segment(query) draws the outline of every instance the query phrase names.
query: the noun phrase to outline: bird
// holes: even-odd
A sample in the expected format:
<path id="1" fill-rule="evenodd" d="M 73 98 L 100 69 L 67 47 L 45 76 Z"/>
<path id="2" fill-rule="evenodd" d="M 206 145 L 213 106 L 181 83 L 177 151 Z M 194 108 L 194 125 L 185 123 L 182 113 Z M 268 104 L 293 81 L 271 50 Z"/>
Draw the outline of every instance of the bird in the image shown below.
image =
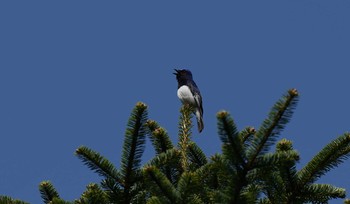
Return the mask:
<path id="1" fill-rule="evenodd" d="M 176 77 L 178 84 L 177 96 L 184 105 L 188 104 L 189 105 L 193 108 L 195 116 L 196 116 L 198 128 L 199 133 L 201 133 L 204 127 L 203 116 L 203 110 L 202 97 L 199 89 L 193 79 L 193 77 L 191 71 L 186 69 L 174 69 L 176 73 L 172 73 L 177 76 Z"/>

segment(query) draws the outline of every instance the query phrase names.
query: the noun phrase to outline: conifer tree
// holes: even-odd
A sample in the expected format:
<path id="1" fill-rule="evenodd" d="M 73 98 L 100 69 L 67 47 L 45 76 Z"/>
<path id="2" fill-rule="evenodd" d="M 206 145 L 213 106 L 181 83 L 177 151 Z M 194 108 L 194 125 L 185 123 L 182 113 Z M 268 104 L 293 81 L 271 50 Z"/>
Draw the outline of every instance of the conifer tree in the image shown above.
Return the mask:
<path id="1" fill-rule="evenodd" d="M 298 170 L 296 165 L 300 158 L 299 153 L 294 149 L 291 141 L 285 138 L 278 140 L 287 124 L 291 119 L 299 98 L 299 94 L 295 89 L 291 89 L 273 106 L 268 116 L 258 129 L 249 126 L 239 131 L 231 115 L 226 111 L 217 112 L 217 122 L 218 134 L 222 144 L 222 151 L 208 158 L 197 144 L 192 141 L 192 111 L 190 106 L 182 106 L 180 110 L 178 138 L 177 145 L 172 142 L 166 130 L 153 120 L 149 120 L 147 106 L 142 102 L 137 103 L 130 116 L 125 134 L 121 163 L 119 169 L 106 158 L 90 148 L 81 145 L 76 151 L 76 156 L 90 169 L 102 177 L 100 184 L 90 183 L 81 197 L 71 202 L 63 200 L 50 181 L 44 181 L 38 186 L 44 203 L 65 204 L 143 203 L 155 204 L 172 203 L 269 203 L 327 203 L 330 199 L 345 198 L 345 189 L 328 184 L 317 184 L 317 180 L 346 160 L 350 154 L 350 133 L 345 133 L 328 144 L 309 161 L 305 166 Z M 141 159 L 145 146 L 146 136 L 150 139 L 155 152 L 155 157 L 141 165 Z M 0 196 L 0 203 L 21 204 L 26 203 L 6 196 Z M 350 203 L 348 199 L 343 203 Z"/>

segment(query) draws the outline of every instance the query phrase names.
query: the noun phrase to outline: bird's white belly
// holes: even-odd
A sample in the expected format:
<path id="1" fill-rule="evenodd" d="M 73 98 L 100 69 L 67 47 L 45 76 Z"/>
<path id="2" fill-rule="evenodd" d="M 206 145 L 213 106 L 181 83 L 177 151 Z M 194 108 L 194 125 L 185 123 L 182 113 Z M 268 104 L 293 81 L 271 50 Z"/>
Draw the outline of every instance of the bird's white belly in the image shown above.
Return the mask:
<path id="1" fill-rule="evenodd" d="M 195 105 L 195 100 L 193 95 L 188 86 L 184 85 L 180 87 L 177 92 L 178 97 L 184 105 L 185 104 Z"/>

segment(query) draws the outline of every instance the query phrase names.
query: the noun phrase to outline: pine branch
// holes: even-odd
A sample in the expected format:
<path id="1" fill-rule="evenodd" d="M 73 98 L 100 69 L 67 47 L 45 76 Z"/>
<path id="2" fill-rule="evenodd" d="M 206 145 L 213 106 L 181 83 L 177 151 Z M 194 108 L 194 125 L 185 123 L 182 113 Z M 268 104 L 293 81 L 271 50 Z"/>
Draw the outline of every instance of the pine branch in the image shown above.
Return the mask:
<path id="1" fill-rule="evenodd" d="M 255 128 L 253 127 L 247 127 L 245 128 L 241 131 L 239 133 L 239 137 L 242 142 L 244 145 L 244 149 L 245 149 L 250 145 L 252 140 L 254 139 L 254 135 L 256 132 Z"/>
<path id="2" fill-rule="evenodd" d="M 160 193 L 161 191 L 160 196 L 165 196 L 170 202 L 171 203 L 177 203 L 180 199 L 180 197 L 174 186 L 171 183 L 161 171 L 155 167 L 153 166 L 148 166 L 143 169 L 143 171 L 144 177 L 149 179 L 152 185 L 155 185 L 157 189 L 158 189 Z"/>
<path id="3" fill-rule="evenodd" d="M 230 162 L 227 158 L 222 155 L 218 154 L 216 154 L 211 157 L 211 160 L 209 164 L 208 162 L 209 167 L 210 167 L 207 172 L 211 173 L 204 178 L 210 177 L 210 174 L 215 177 L 216 182 L 215 180 L 214 187 L 215 189 L 219 189 L 223 187 L 227 187 L 231 181 L 231 179 L 235 177 L 237 173 L 237 170 L 232 168 L 229 163 Z"/>
<path id="4" fill-rule="evenodd" d="M 276 148 L 276 152 L 294 152 L 295 156 L 289 157 L 291 158 L 281 162 L 279 163 L 277 167 L 279 172 L 280 177 L 282 178 L 282 182 L 287 195 L 284 196 L 286 197 L 292 197 L 297 194 L 299 190 L 297 184 L 298 180 L 297 175 L 296 165 L 297 161 L 299 161 L 300 157 L 298 152 L 295 150 L 293 148 L 292 142 L 286 139 L 282 139 L 277 143 Z"/>
<path id="5" fill-rule="evenodd" d="M 145 124 L 147 127 L 149 131 L 149 133 L 151 133 L 157 129 L 161 127 L 160 126 L 155 120 L 147 120 Z M 151 140 L 154 138 L 150 137 Z"/>
<path id="6" fill-rule="evenodd" d="M 206 156 L 202 150 L 197 146 L 197 144 L 191 141 L 188 145 L 188 153 L 187 153 L 189 160 L 190 161 L 192 166 L 196 169 L 204 165 L 208 162 Z"/>
<path id="7" fill-rule="evenodd" d="M 179 176 L 183 171 L 181 165 L 181 153 L 178 149 L 172 148 L 174 149 L 170 149 L 165 152 L 158 155 L 148 162 L 145 166 L 154 166 L 158 168 L 161 172 L 165 174 L 168 179 L 173 183 L 177 181 Z"/>
<path id="8" fill-rule="evenodd" d="M 104 189 L 108 196 L 109 200 L 114 201 L 119 201 L 123 200 L 120 198 L 123 196 L 122 193 L 120 186 L 120 184 L 116 182 L 116 180 L 112 178 L 106 178 L 101 181 L 101 187 Z"/>
<path id="9" fill-rule="evenodd" d="M 214 204 L 221 203 L 233 203 L 231 202 L 230 201 L 230 195 L 226 192 L 222 190 L 214 190 L 216 191 L 212 191 L 211 194 L 210 203 L 216 203 Z"/>
<path id="10" fill-rule="evenodd" d="M 246 156 L 244 148 L 243 142 L 239 136 L 239 133 L 233 120 L 230 116 L 228 112 L 222 111 L 217 114 L 219 135 L 223 143 L 222 149 L 224 157 L 230 162 L 230 166 L 232 166 L 231 176 L 235 179 L 234 182 L 230 182 L 227 187 L 227 193 L 229 194 L 229 198 L 227 202 L 232 203 L 238 203 L 245 202 L 244 197 L 240 196 L 243 189 L 247 184 L 247 176 L 248 170 L 246 167 Z"/>
<path id="11" fill-rule="evenodd" d="M 281 175 L 275 167 L 271 167 L 270 169 L 262 169 L 258 171 L 260 175 L 258 179 L 258 180 L 262 180 L 261 185 L 262 187 L 261 192 L 265 194 L 266 198 L 272 203 L 287 203 L 288 199 L 289 193 L 287 189 L 288 188 L 285 184 L 284 178 Z"/>
<path id="12" fill-rule="evenodd" d="M 138 182 L 135 187 L 135 190 L 137 193 L 133 195 L 131 200 L 130 203 L 134 203 L 138 204 L 138 203 L 142 204 L 146 203 L 150 196 L 150 194 L 148 190 L 145 189 L 147 189 L 146 184 L 147 186 L 146 182 Z"/>
<path id="13" fill-rule="evenodd" d="M 167 151 L 163 153 L 158 155 L 151 160 L 145 165 L 148 166 L 155 166 L 158 168 L 168 165 L 172 166 L 180 164 L 179 163 L 179 158 L 181 155 L 180 151 L 176 149 L 172 148 L 174 149 L 167 150 Z"/>
<path id="14" fill-rule="evenodd" d="M 325 184 L 310 184 L 312 185 L 307 185 L 303 190 L 302 195 L 300 196 L 303 202 L 322 203 L 327 203 L 331 199 L 341 198 L 345 198 L 346 194 L 345 189 L 332 186 L 333 185 Z"/>
<path id="15" fill-rule="evenodd" d="M 192 196 L 191 199 L 186 203 L 191 204 L 203 204 L 204 203 L 200 197 L 197 195 Z"/>
<path id="16" fill-rule="evenodd" d="M 92 170 L 101 176 L 105 177 L 106 178 L 112 178 L 120 184 L 118 185 L 124 185 L 124 184 L 120 177 L 120 173 L 118 171 L 110 161 L 104 157 L 99 154 L 98 152 L 94 151 L 87 147 L 83 146 L 82 146 L 77 149 L 75 153 L 80 160 Z"/>
<path id="17" fill-rule="evenodd" d="M 292 89 L 288 91 L 288 94 L 284 95 L 273 107 L 269 114 L 269 118 L 265 119 L 263 123 L 255 135 L 256 136 L 247 151 L 248 157 L 248 162 L 249 160 L 248 167 L 252 169 L 256 158 L 260 155 L 266 153 L 269 149 L 269 148 L 275 141 L 291 118 L 298 101 L 298 93 L 296 89 Z"/>
<path id="18" fill-rule="evenodd" d="M 284 138 L 279 141 L 278 142 L 276 145 L 276 151 L 279 152 L 288 151 L 293 150 L 293 146 L 292 141 L 288 140 Z"/>
<path id="19" fill-rule="evenodd" d="M 51 204 L 75 204 L 75 202 L 71 202 L 63 200 L 59 198 L 56 197 L 54 198 L 53 199 L 50 203 Z"/>
<path id="20" fill-rule="evenodd" d="M 160 201 L 162 200 L 160 199 L 156 196 L 152 196 L 151 198 L 147 200 L 147 204 L 164 204 L 164 201 Z"/>
<path id="21" fill-rule="evenodd" d="M 302 187 L 307 184 L 311 183 L 315 181 L 327 172 L 336 167 L 349 157 L 350 149 L 350 133 L 345 133 L 324 147 L 311 161 L 307 163 L 305 167 L 301 169 L 298 173 L 299 182 L 299 186 Z"/>
<path id="22" fill-rule="evenodd" d="M 257 203 L 260 204 L 273 204 L 269 199 L 265 197 L 266 198 L 263 198 L 259 199 Z"/>
<path id="23" fill-rule="evenodd" d="M 228 112 L 224 111 L 222 111 L 217 114 L 218 124 L 218 133 L 223 144 L 222 150 L 224 155 L 228 158 L 227 159 L 231 161 L 232 165 L 236 166 L 237 168 L 242 169 L 245 165 L 245 154 L 243 150 L 243 148 L 242 141 L 240 137 L 236 126 L 233 120 L 230 116 Z"/>
<path id="24" fill-rule="evenodd" d="M 166 151 L 173 148 L 173 145 L 165 129 L 159 126 L 156 122 L 152 120 L 148 120 L 146 123 L 147 128 L 148 126 L 149 132 L 149 136 L 152 143 L 155 149 L 157 155 Z"/>
<path id="25" fill-rule="evenodd" d="M 181 165 L 184 171 L 188 170 L 189 163 L 188 162 L 187 153 L 188 149 L 188 145 L 191 140 L 191 129 L 193 126 L 191 121 L 192 115 L 191 116 L 192 111 L 191 107 L 187 105 L 183 105 L 180 110 L 181 115 L 180 113 L 179 130 L 179 146 L 181 154 Z"/>
<path id="26" fill-rule="evenodd" d="M 228 160 L 224 156 L 216 154 L 211 157 L 209 162 L 199 168 L 194 172 L 200 180 L 200 184 L 203 189 L 200 194 L 202 199 L 204 203 L 229 203 L 232 192 L 229 187 L 232 184 L 236 181 L 236 174 L 235 169 L 232 169 Z"/>
<path id="27" fill-rule="evenodd" d="M 55 198 L 60 198 L 58 193 L 57 191 L 51 183 L 50 181 L 44 181 L 40 183 L 39 188 L 40 193 L 44 203 L 48 204 Z"/>
<path id="28" fill-rule="evenodd" d="M 110 203 L 108 200 L 107 194 L 96 184 L 90 184 L 86 187 L 86 191 L 82 194 L 80 199 L 75 201 L 76 204 L 81 204 L 94 203 L 105 204 Z"/>
<path id="29" fill-rule="evenodd" d="M 184 172 L 181 176 L 177 185 L 177 191 L 179 192 L 181 199 L 181 203 L 191 203 L 191 202 L 197 194 L 200 194 L 201 187 L 200 184 L 199 179 L 195 173 L 188 172 Z"/>
<path id="30" fill-rule="evenodd" d="M 271 153 L 267 153 L 256 158 L 256 162 L 255 167 L 259 168 L 269 166 L 273 166 L 271 165 L 277 166 L 281 163 L 284 162 L 293 161 L 291 162 L 298 161 L 299 159 L 299 153 L 294 150 L 289 150 L 287 151 Z"/>
<path id="31" fill-rule="evenodd" d="M 248 203 L 257 203 L 258 198 L 260 197 L 261 188 L 262 187 L 256 184 L 251 184 L 244 188 L 241 194 L 241 196 L 243 196 L 247 202 Z"/>
<path id="32" fill-rule="evenodd" d="M 0 195 L 0 203 L 7 204 L 30 204 L 28 203 L 20 200 L 14 199 L 10 198 L 12 197 L 4 196 Z"/>
<path id="33" fill-rule="evenodd" d="M 288 200 L 293 200 L 294 195 L 296 195 L 299 190 L 297 187 L 296 164 L 300 157 L 298 152 L 293 149 L 291 141 L 285 139 L 281 139 L 276 145 L 276 153 L 268 153 L 258 157 L 257 162 L 259 157 L 265 157 L 262 165 L 257 165 L 257 167 L 262 166 L 262 168 L 257 168 L 257 177 L 250 180 L 261 180 L 263 185 L 262 191 L 267 197 L 271 203 L 288 203 Z"/>
<path id="34" fill-rule="evenodd" d="M 138 102 L 132 112 L 128 122 L 124 141 L 122 158 L 121 165 L 121 172 L 124 182 L 124 198 L 126 199 L 125 203 L 130 201 L 130 193 L 131 187 L 134 183 L 136 178 L 137 171 L 140 167 L 141 159 L 145 146 L 145 139 L 146 131 L 145 124 L 147 120 L 147 107 L 144 103 Z"/>
<path id="35" fill-rule="evenodd" d="M 201 187 L 202 185 L 202 193 L 201 191 L 202 196 L 201 197 L 205 200 L 202 202 L 206 203 L 209 203 L 211 196 L 212 192 L 218 189 L 219 183 L 217 177 L 219 176 L 215 173 L 217 172 L 214 170 L 211 162 L 209 162 L 204 165 L 196 169 L 194 172 L 198 178 L 202 178 L 199 180 Z"/>

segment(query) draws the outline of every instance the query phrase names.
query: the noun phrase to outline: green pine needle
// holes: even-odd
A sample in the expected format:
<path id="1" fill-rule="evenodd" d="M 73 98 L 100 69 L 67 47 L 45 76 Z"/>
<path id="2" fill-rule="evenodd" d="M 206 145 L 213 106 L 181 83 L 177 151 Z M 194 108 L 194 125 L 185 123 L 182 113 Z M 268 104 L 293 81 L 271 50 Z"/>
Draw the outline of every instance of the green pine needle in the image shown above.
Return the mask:
<path id="1" fill-rule="evenodd" d="M 293 146 L 292 141 L 288 140 L 284 138 L 285 139 L 280 140 L 277 144 L 276 147 L 276 151 L 284 151 L 293 150 Z"/>
<path id="2" fill-rule="evenodd" d="M 301 200 L 306 203 L 306 202 L 317 203 L 328 203 L 329 199 L 340 198 L 345 198 L 346 194 L 345 189 L 343 188 L 334 187 L 334 186 L 327 184 L 312 184 L 305 187 L 300 197 L 300 201 Z"/>
<path id="3" fill-rule="evenodd" d="M 170 149 L 165 152 L 158 155 L 148 162 L 145 166 L 145 167 L 149 166 L 153 166 L 159 169 L 167 178 L 172 183 L 177 182 L 179 176 L 183 171 L 182 167 L 181 166 L 181 153 L 178 149 L 172 148 L 174 149 Z"/>
<path id="4" fill-rule="evenodd" d="M 0 203 L 3 204 L 30 204 L 28 203 L 20 200 L 14 199 L 10 198 L 12 197 L 4 196 L 0 195 Z"/>
<path id="5" fill-rule="evenodd" d="M 143 153 L 145 146 L 145 137 L 147 132 L 145 124 L 148 118 L 147 105 L 141 102 L 138 102 L 132 111 L 131 115 L 128 121 L 127 128 L 125 134 L 121 164 L 121 174 L 123 178 L 124 182 L 124 191 L 126 199 L 129 199 L 131 187 L 136 181 L 137 173 L 140 167 L 141 163 L 141 157 Z"/>
<path id="6" fill-rule="evenodd" d="M 248 167 L 252 169 L 256 158 L 260 155 L 266 153 L 269 149 L 271 145 L 273 145 L 276 139 L 280 134 L 292 117 L 293 113 L 298 101 L 299 95 L 296 89 L 290 89 L 288 93 L 281 98 L 273 107 L 269 114 L 268 118 L 266 118 L 261 126 L 257 132 L 256 131 L 255 137 L 247 151 L 248 156 L 249 160 Z"/>
<path id="7" fill-rule="evenodd" d="M 158 196 L 163 196 L 167 198 L 170 203 L 176 203 L 180 200 L 180 196 L 177 191 L 175 187 L 173 185 L 159 169 L 153 166 L 148 166 L 143 169 L 143 171 L 144 177 L 149 179 L 151 185 L 155 186 L 157 188 L 160 195 Z"/>
<path id="8" fill-rule="evenodd" d="M 148 120 L 146 124 L 149 130 L 149 136 L 154 148 L 155 148 L 156 154 L 159 154 L 167 151 L 168 150 L 173 148 L 173 145 L 171 141 L 169 136 L 164 128 L 160 127 L 156 122 L 152 120 Z"/>
<path id="9" fill-rule="evenodd" d="M 208 162 L 206 156 L 202 150 L 197 146 L 197 144 L 191 141 L 188 146 L 188 152 L 187 154 L 192 166 L 196 167 L 194 168 L 196 169 L 204 165 Z"/>
<path id="10" fill-rule="evenodd" d="M 54 187 L 50 181 L 44 181 L 40 183 L 39 188 L 40 193 L 44 203 L 48 204 L 55 198 L 59 198 L 59 195 L 57 191 Z"/>
<path id="11" fill-rule="evenodd" d="M 191 203 L 192 200 L 201 192 L 202 188 L 201 188 L 199 179 L 197 175 L 198 174 L 196 174 L 192 172 L 184 172 L 181 176 L 177 185 L 177 191 L 179 192 L 181 199 L 181 203 Z"/>
<path id="12" fill-rule="evenodd" d="M 176 165 L 180 164 L 180 159 L 179 159 L 181 155 L 180 151 L 178 149 L 172 148 L 174 149 L 170 149 L 165 152 L 158 155 L 148 162 L 145 166 L 155 166 L 159 168 L 165 166 L 172 165 Z"/>
<path id="13" fill-rule="evenodd" d="M 165 203 L 161 201 L 161 198 L 160 200 L 157 196 L 153 196 L 149 199 L 148 199 L 146 204 L 163 204 Z"/>
<path id="14" fill-rule="evenodd" d="M 93 184 L 89 184 L 86 188 L 86 191 L 84 192 L 79 200 L 75 201 L 76 204 L 97 203 L 104 204 L 110 203 L 108 201 L 108 197 L 105 191 L 103 191 L 97 184 L 91 183 Z"/>
<path id="15" fill-rule="evenodd" d="M 220 138 L 223 143 L 222 149 L 224 154 L 228 160 L 230 160 L 232 164 L 238 168 L 243 168 L 245 165 L 246 161 L 245 154 L 243 148 L 243 142 L 241 137 L 239 137 L 239 133 L 233 119 L 231 117 L 229 113 L 225 111 L 220 111 L 222 112 L 217 113 L 218 125 L 218 133 Z"/>
<path id="16" fill-rule="evenodd" d="M 294 150 L 288 150 L 290 151 L 286 151 L 271 153 L 267 153 L 261 156 L 259 156 L 256 160 L 256 167 L 261 168 L 259 167 L 263 167 L 277 165 L 282 162 L 286 162 L 290 161 L 294 162 L 299 160 L 299 153 Z"/>
<path id="17" fill-rule="evenodd" d="M 105 178 L 112 178 L 116 181 L 119 182 L 120 185 L 124 185 L 122 179 L 120 178 L 120 174 L 116 168 L 114 166 L 109 160 L 102 156 L 97 152 L 87 147 L 83 146 L 77 149 L 75 153 L 80 160 L 92 170 L 101 176 Z"/>
<path id="18" fill-rule="evenodd" d="M 346 133 L 339 137 L 327 145 L 316 155 L 315 155 L 311 161 L 307 163 L 307 165 L 298 172 L 299 181 L 299 185 L 302 186 L 313 182 L 323 175 L 327 172 L 336 167 L 340 164 L 346 159 L 350 156 L 350 133 Z"/>
<path id="19" fill-rule="evenodd" d="M 247 127 L 245 128 L 239 132 L 239 137 L 240 139 L 243 143 L 245 147 L 245 148 L 250 145 L 252 140 L 254 139 L 254 134 L 255 136 L 256 131 L 254 127 Z"/>

